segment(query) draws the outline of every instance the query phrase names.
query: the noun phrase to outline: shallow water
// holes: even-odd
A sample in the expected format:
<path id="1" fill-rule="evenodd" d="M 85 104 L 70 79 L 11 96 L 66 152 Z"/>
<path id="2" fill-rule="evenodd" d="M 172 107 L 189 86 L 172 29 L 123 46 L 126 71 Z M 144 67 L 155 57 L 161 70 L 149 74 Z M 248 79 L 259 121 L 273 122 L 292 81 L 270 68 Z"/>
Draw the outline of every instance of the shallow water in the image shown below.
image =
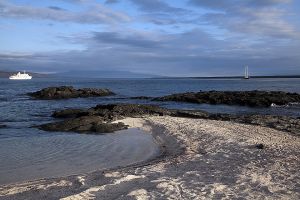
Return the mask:
<path id="1" fill-rule="evenodd" d="M 0 79 L 0 124 L 4 124 L 9 127 L 0 129 L 0 184 L 17 181 L 85 172 L 101 168 L 108 168 L 140 161 L 152 156 L 157 149 L 150 135 L 139 133 L 133 129 L 122 133 L 102 135 L 83 135 L 71 133 L 50 133 L 29 127 L 53 121 L 54 119 L 50 117 L 53 111 L 68 108 L 87 108 L 98 104 L 117 103 L 133 103 L 156 104 L 167 108 L 188 109 L 195 110 L 199 109 L 214 112 L 241 114 L 257 113 L 264 114 L 286 115 L 300 117 L 300 105 L 295 105 L 283 107 L 253 108 L 238 106 L 195 104 L 171 102 L 154 102 L 147 100 L 134 100 L 129 98 L 136 96 L 149 96 L 156 97 L 180 92 L 218 90 L 277 90 L 300 93 L 300 79 L 252 79 L 248 80 L 234 79 L 211 80 L 191 79 L 88 79 L 34 78 L 29 81 L 13 81 L 6 79 Z M 79 88 L 89 87 L 98 88 L 108 88 L 115 92 L 116 96 L 88 98 L 82 98 L 62 100 L 33 100 L 25 94 L 51 86 L 60 86 L 69 85 Z"/>
<path id="2" fill-rule="evenodd" d="M 121 131 L 114 133 L 103 135 L 93 135 L 69 133 L 55 133 L 51 135 L 40 133 L 41 135 L 0 139 L 0 184 L 4 184 L 22 181 L 51 177 L 56 177 L 69 175 L 88 172 L 95 170 L 128 165 L 139 162 L 145 161 L 154 157 L 159 153 L 159 149 L 150 134 L 135 128 Z"/>
<path id="3" fill-rule="evenodd" d="M 233 113 L 237 114 L 254 113 L 282 115 L 300 116 L 300 105 L 295 105 L 283 107 L 257 108 L 251 108 L 242 106 L 211 105 L 203 104 L 194 104 L 170 102 L 154 102 L 147 100 L 137 100 L 129 99 L 129 97 L 140 96 L 150 96 L 154 97 L 166 95 L 174 93 L 186 92 L 191 91 L 196 92 L 201 90 L 205 91 L 214 90 L 229 90 L 233 91 L 254 90 L 267 90 L 293 92 L 300 93 L 300 79 L 251 79 L 247 80 L 237 79 L 210 79 L 206 80 L 200 79 L 77 79 L 47 78 L 39 79 L 38 78 L 28 81 L 13 81 L 6 79 L 0 79 L 0 108 L 4 111 L 0 113 L 0 119 L 7 120 L 16 120 L 23 118 L 31 120 L 37 118 L 40 120 L 40 116 L 49 116 L 49 112 L 59 109 L 73 107 L 88 107 L 103 103 L 114 103 L 118 102 L 129 103 L 150 103 L 170 108 L 189 109 L 200 109 L 212 112 Z M 60 86 L 63 85 L 71 85 L 78 88 L 90 87 L 101 88 L 109 88 L 118 95 L 108 97 L 88 98 L 83 98 L 55 101 L 41 101 L 31 100 L 25 93 L 35 91 L 45 87 L 54 86 Z M 19 116 L 16 119 L 16 112 Z"/>

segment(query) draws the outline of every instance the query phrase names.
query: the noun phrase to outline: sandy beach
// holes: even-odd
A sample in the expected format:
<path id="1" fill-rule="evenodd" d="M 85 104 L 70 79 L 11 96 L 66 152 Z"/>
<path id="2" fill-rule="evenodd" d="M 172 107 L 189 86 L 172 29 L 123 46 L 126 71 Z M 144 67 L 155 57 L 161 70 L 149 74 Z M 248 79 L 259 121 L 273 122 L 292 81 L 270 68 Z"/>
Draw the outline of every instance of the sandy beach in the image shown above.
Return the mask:
<path id="1" fill-rule="evenodd" d="M 160 146 L 162 152 L 161 156 L 153 160 L 131 166 L 66 177 L 41 180 L 0 186 L 0 199 L 84 199 L 300 199 L 300 174 L 299 170 L 300 162 L 299 156 L 300 150 L 300 138 L 291 134 L 269 128 L 232 122 L 198 119 L 194 119 L 164 116 L 151 116 L 140 118 L 128 118 L 120 120 L 131 127 L 138 127 L 149 132 Z M 257 147 L 258 143 L 263 146 Z"/>

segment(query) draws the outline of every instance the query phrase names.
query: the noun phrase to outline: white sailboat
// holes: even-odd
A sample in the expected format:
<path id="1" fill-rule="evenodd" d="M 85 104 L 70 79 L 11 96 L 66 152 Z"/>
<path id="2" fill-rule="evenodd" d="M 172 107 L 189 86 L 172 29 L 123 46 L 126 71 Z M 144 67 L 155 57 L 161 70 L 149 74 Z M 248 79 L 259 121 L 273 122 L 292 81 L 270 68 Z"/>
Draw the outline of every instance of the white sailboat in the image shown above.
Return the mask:
<path id="1" fill-rule="evenodd" d="M 244 79 L 249 79 L 249 73 L 248 66 L 245 66 L 245 74 Z"/>
<path id="2" fill-rule="evenodd" d="M 25 70 L 23 73 L 19 72 L 18 73 L 13 75 L 8 78 L 11 80 L 28 80 L 32 79 L 32 76 L 28 75 L 30 74 L 25 73 Z"/>

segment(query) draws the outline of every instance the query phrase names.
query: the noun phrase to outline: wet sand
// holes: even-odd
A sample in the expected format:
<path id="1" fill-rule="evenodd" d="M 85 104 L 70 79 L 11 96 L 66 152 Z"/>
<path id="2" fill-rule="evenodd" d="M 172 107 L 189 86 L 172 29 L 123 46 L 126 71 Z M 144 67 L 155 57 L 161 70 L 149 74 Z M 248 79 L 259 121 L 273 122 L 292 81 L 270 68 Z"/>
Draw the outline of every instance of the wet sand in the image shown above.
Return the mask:
<path id="1" fill-rule="evenodd" d="M 121 121 L 133 127 L 137 127 L 151 132 L 156 141 L 161 146 L 161 155 L 153 160 L 131 166 L 66 177 L 0 186 L 0 199 L 107 199 L 231 199 L 300 199 L 300 174 L 299 170 L 300 162 L 300 138 L 296 136 L 269 128 L 223 121 L 169 117 L 157 117 L 129 118 Z M 263 149 L 257 149 L 256 144 L 263 144 Z"/>

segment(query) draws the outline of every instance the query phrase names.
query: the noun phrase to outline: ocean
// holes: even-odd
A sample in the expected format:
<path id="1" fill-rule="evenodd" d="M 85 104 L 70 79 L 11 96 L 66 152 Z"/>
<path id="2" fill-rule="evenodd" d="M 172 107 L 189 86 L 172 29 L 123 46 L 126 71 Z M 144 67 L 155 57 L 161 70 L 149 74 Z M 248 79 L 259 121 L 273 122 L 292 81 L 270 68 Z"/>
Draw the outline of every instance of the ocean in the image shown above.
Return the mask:
<path id="1" fill-rule="evenodd" d="M 251 79 L 247 80 L 237 79 L 121 79 L 94 79 L 48 78 L 33 78 L 32 80 L 20 81 L 14 81 L 6 79 L 0 79 L 0 123 L 8 126 L 0 129 L 0 184 L 4 184 L 27 180 L 83 173 L 95 170 L 127 165 L 153 158 L 158 154 L 159 149 L 150 135 L 137 129 L 131 129 L 112 134 L 102 135 L 92 135 L 57 132 L 46 132 L 31 127 L 36 125 L 54 121 L 50 114 L 54 111 L 69 108 L 88 108 L 98 104 L 117 103 L 131 103 L 154 104 L 168 108 L 200 110 L 216 113 L 247 114 L 270 114 L 300 117 L 300 105 L 294 105 L 264 108 L 254 108 L 239 106 L 197 104 L 170 102 L 154 102 L 147 100 L 130 99 L 130 97 L 141 96 L 156 97 L 176 93 L 192 91 L 227 90 L 233 91 L 254 90 L 265 90 L 295 92 L 300 93 L 300 79 Z M 115 92 L 116 96 L 71 99 L 65 100 L 33 100 L 25 93 L 36 91 L 49 86 L 61 86 L 64 85 L 73 86 L 77 88 L 107 88 Z"/>

